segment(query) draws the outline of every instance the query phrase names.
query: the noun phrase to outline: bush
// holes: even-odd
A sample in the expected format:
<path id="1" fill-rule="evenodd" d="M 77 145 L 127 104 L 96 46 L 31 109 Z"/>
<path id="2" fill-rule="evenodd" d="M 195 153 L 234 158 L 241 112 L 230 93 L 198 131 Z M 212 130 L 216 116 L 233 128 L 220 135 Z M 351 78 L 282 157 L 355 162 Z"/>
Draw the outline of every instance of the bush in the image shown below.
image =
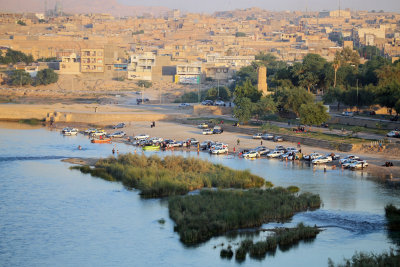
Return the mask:
<path id="1" fill-rule="evenodd" d="M 139 80 L 137 83 L 138 86 L 141 87 L 150 88 L 152 86 L 152 82 L 144 80 Z"/>
<path id="2" fill-rule="evenodd" d="M 35 78 L 35 85 L 47 85 L 52 83 L 56 83 L 58 80 L 58 74 L 53 71 L 55 70 L 47 68 L 39 71 L 38 72 Z"/>

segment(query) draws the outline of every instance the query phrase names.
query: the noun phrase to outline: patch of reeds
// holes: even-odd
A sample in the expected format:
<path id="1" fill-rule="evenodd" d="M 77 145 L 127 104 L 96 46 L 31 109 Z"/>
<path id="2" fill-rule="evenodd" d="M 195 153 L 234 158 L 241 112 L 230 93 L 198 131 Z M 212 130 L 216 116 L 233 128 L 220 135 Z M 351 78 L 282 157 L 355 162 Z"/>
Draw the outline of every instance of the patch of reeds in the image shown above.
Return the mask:
<path id="1" fill-rule="evenodd" d="M 370 253 L 357 252 L 353 255 L 351 259 L 344 259 L 344 263 L 335 265 L 331 259 L 328 259 L 328 267 L 354 267 L 379 266 L 392 267 L 396 267 L 400 266 L 400 256 L 399 252 L 394 252 L 392 249 L 389 253 L 385 252 L 380 254 Z"/>
<path id="2" fill-rule="evenodd" d="M 18 121 L 19 123 L 23 124 L 34 125 L 32 126 L 38 125 L 43 122 L 43 120 L 35 119 L 36 118 L 33 118 L 29 119 L 22 119 Z"/>
<path id="3" fill-rule="evenodd" d="M 292 217 L 297 212 L 304 211 L 311 209 L 319 208 L 321 203 L 320 196 L 308 193 L 304 193 L 297 196 L 290 192 L 284 188 L 262 190 L 258 189 L 253 189 L 245 191 L 241 190 L 220 190 L 216 191 L 208 190 L 202 190 L 200 194 L 181 197 L 169 198 L 169 212 L 170 216 L 176 223 L 175 230 L 179 233 L 181 241 L 186 244 L 195 244 L 209 240 L 211 237 L 220 235 L 232 230 L 247 228 L 259 227 L 264 223 L 276 221 L 283 221 Z"/>
<path id="4" fill-rule="evenodd" d="M 295 228 L 275 228 L 275 234 L 268 237 L 264 241 L 260 241 L 255 243 L 251 240 L 247 239 L 241 242 L 240 245 L 236 251 L 235 259 L 239 261 L 243 261 L 246 257 L 247 252 L 251 258 L 258 259 L 263 259 L 268 254 L 274 255 L 278 246 L 282 250 L 287 250 L 293 246 L 297 245 L 301 241 L 307 241 L 314 240 L 319 232 L 322 231 L 316 227 L 304 226 L 303 223 L 299 223 Z"/>
<path id="5" fill-rule="evenodd" d="M 390 204 L 386 206 L 385 207 L 385 215 L 388 222 L 388 227 L 390 231 L 400 231 L 400 209 L 396 208 L 394 205 Z"/>
<path id="6" fill-rule="evenodd" d="M 144 155 L 128 154 L 121 154 L 116 158 L 112 157 L 98 161 L 93 169 L 88 166 L 78 166 L 72 168 L 111 181 L 120 181 L 127 187 L 139 189 L 142 196 L 147 198 L 160 197 L 164 197 L 174 195 L 183 195 L 193 190 L 205 188 L 236 188 L 245 189 L 262 187 L 265 183 L 264 179 L 258 176 L 251 174 L 248 170 L 240 171 L 234 170 L 219 164 L 213 164 L 203 160 L 192 158 L 186 158 L 179 156 L 169 156 L 162 158 L 155 155 L 148 157 Z"/>

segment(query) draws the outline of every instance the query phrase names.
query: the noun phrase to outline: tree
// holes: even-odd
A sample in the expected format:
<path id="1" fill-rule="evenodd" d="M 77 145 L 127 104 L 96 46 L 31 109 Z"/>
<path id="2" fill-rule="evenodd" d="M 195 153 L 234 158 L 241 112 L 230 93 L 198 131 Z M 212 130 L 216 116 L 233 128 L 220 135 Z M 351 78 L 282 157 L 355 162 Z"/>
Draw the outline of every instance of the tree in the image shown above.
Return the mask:
<path id="1" fill-rule="evenodd" d="M 235 106 L 233 111 L 236 118 L 241 122 L 247 122 L 251 117 L 251 116 L 253 109 L 253 104 L 251 100 L 249 98 L 245 97 L 238 97 L 234 100 Z"/>
<path id="2" fill-rule="evenodd" d="M 323 99 L 324 103 L 328 104 L 333 103 L 336 101 L 337 103 L 337 108 L 339 111 L 340 105 L 340 103 L 343 103 L 343 98 L 344 90 L 340 87 L 333 87 L 335 88 L 331 88 L 323 95 Z"/>
<path id="3" fill-rule="evenodd" d="M 326 61 L 324 58 L 317 54 L 307 54 L 304 58 L 302 64 L 293 66 L 295 74 L 299 80 L 299 85 L 305 87 L 310 92 L 313 86 L 318 84 L 323 81 L 322 76 L 323 71 Z"/>
<path id="4" fill-rule="evenodd" d="M 277 110 L 277 105 L 273 98 L 270 96 L 263 96 L 254 106 L 253 110 L 253 114 L 254 114 L 260 117 L 265 116 L 265 115 L 275 113 Z"/>
<path id="5" fill-rule="evenodd" d="M 256 85 L 258 81 L 257 69 L 252 65 L 244 67 L 242 67 L 236 74 L 236 83 L 237 85 L 241 85 L 242 84 L 248 80 L 250 80 L 251 84 Z"/>
<path id="6" fill-rule="evenodd" d="M 137 83 L 138 86 L 141 87 L 150 88 L 152 86 L 152 82 L 145 80 L 139 80 Z"/>
<path id="7" fill-rule="evenodd" d="M 227 87 L 223 86 L 222 86 L 218 88 L 220 89 L 214 87 L 208 90 L 207 91 L 205 98 L 210 100 L 214 100 L 219 99 L 226 101 L 230 99 L 231 97 L 231 93 Z M 219 95 L 218 93 L 219 90 Z"/>
<path id="8" fill-rule="evenodd" d="M 389 65 L 384 65 L 379 68 L 376 72 L 379 82 L 378 82 L 380 86 L 385 86 L 394 82 L 400 83 L 400 62 L 395 63 L 397 64 Z"/>
<path id="9" fill-rule="evenodd" d="M 288 88 L 278 90 L 276 95 L 274 96 L 276 101 L 286 110 L 288 111 L 292 111 L 298 115 L 299 115 L 299 110 L 302 104 L 306 104 L 311 103 L 315 100 L 313 95 L 302 88 L 296 87 L 297 88 L 292 88 L 288 89 Z"/>
<path id="10" fill-rule="evenodd" d="M 51 69 L 47 68 L 47 69 L 40 70 L 37 74 L 35 80 L 35 85 L 45 85 L 53 83 L 56 83 L 58 80 L 58 74 L 53 71 L 55 70 Z"/>
<path id="11" fill-rule="evenodd" d="M 325 106 L 320 102 L 316 103 L 314 103 L 302 104 L 299 110 L 300 120 L 301 123 L 307 125 L 319 125 L 322 123 L 326 122 L 330 117 Z"/>
<path id="12" fill-rule="evenodd" d="M 390 113 L 392 113 L 392 109 L 395 108 L 395 107 L 397 103 L 400 98 L 400 83 L 395 81 L 393 81 L 393 82 L 385 86 L 378 87 L 377 92 L 377 100 L 380 105 L 386 107 L 390 110 Z"/>
<path id="13" fill-rule="evenodd" d="M 11 85 L 18 86 L 18 85 L 21 86 L 28 85 L 32 83 L 32 79 L 30 75 L 24 70 L 14 70 L 16 71 L 12 71 L 9 77 L 9 82 Z"/>
<path id="14" fill-rule="evenodd" d="M 26 23 L 24 21 L 20 20 L 19 21 L 18 19 L 17 24 L 22 26 L 26 26 Z"/>
<path id="15" fill-rule="evenodd" d="M 7 64 L 11 64 L 9 63 L 15 64 L 19 62 L 24 62 L 27 64 L 29 64 L 33 62 L 33 58 L 32 55 L 27 55 L 19 51 L 8 49 L 4 57 L 2 56 L 0 56 L 0 63 Z"/>
<path id="16" fill-rule="evenodd" d="M 254 103 L 259 101 L 262 95 L 262 92 L 258 91 L 258 89 L 254 86 L 252 84 L 250 80 L 248 79 L 241 85 L 236 86 L 234 93 L 235 97 L 238 98 L 248 98 Z"/>
<path id="17" fill-rule="evenodd" d="M 246 34 L 243 32 L 236 32 L 235 35 L 237 37 L 246 37 Z"/>

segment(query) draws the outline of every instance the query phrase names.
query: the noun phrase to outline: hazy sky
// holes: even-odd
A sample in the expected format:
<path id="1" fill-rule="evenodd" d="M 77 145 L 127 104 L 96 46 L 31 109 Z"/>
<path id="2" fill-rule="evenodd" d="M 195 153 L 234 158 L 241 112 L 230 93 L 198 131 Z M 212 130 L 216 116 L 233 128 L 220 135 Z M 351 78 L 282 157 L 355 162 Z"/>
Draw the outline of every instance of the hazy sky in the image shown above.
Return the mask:
<path id="1" fill-rule="evenodd" d="M 339 4 L 339 0 L 144 0 L 117 0 L 121 3 L 132 5 L 147 6 L 164 6 L 170 8 L 175 8 L 187 11 L 199 13 L 204 12 L 211 13 L 215 11 L 222 11 L 240 8 L 258 7 L 272 11 L 291 10 L 296 10 L 305 11 L 307 6 L 308 10 L 317 11 L 338 9 Z M 341 7 L 359 10 L 380 10 L 400 12 L 400 0 L 340 0 Z"/>

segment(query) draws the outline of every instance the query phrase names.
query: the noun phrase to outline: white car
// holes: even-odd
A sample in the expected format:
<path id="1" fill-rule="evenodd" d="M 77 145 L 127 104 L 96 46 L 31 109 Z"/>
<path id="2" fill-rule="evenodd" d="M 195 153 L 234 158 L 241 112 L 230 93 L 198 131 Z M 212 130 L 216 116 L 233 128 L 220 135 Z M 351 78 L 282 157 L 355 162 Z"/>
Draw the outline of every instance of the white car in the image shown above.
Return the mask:
<path id="1" fill-rule="evenodd" d="M 204 135 L 212 135 L 213 134 L 213 130 L 211 129 L 204 129 L 202 133 Z"/>
<path id="2" fill-rule="evenodd" d="M 272 134 L 264 133 L 261 138 L 265 140 L 272 140 L 274 137 L 274 135 Z"/>
<path id="3" fill-rule="evenodd" d="M 191 105 L 188 103 L 181 103 L 179 106 L 179 108 L 183 108 L 188 107 Z"/>
<path id="4" fill-rule="evenodd" d="M 263 135 L 262 133 L 257 133 L 255 134 L 254 134 L 252 138 L 255 139 L 261 139 Z"/>
<path id="5" fill-rule="evenodd" d="M 345 157 L 344 158 L 339 160 L 339 163 L 342 164 L 350 160 L 354 159 L 355 160 L 360 158 L 354 155 L 349 155 Z"/>
<path id="6" fill-rule="evenodd" d="M 282 150 L 275 150 L 267 154 L 267 157 L 274 158 L 280 157 L 280 156 L 284 154 L 284 151 Z"/>
<path id="7" fill-rule="evenodd" d="M 307 160 L 311 161 L 315 159 L 324 156 L 318 153 L 313 153 L 309 155 L 305 155 L 303 158 L 306 160 Z"/>
<path id="8" fill-rule="evenodd" d="M 133 138 L 136 140 L 144 140 L 149 138 L 149 135 L 145 134 L 141 134 L 136 136 Z"/>
<path id="9" fill-rule="evenodd" d="M 317 158 L 313 160 L 312 161 L 313 164 L 318 164 L 332 162 L 332 158 L 329 156 L 323 156 L 318 158 Z"/>
<path id="10" fill-rule="evenodd" d="M 252 150 L 248 152 L 243 154 L 242 156 L 245 158 L 255 158 L 259 157 L 259 153 L 257 151 L 253 150 Z"/>
<path id="11" fill-rule="evenodd" d="M 228 148 L 226 147 L 216 146 L 218 147 L 214 147 L 211 151 L 212 154 L 221 154 L 226 153 L 228 152 Z"/>
<path id="12" fill-rule="evenodd" d="M 258 146 L 260 147 L 256 147 L 255 150 L 261 155 L 265 155 L 269 153 L 270 151 L 271 150 L 264 146 Z"/>
<path id="13" fill-rule="evenodd" d="M 97 129 L 95 128 L 91 128 L 87 129 L 83 132 L 86 134 L 90 134 L 96 132 Z"/>
<path id="14" fill-rule="evenodd" d="M 350 165 L 354 164 L 352 163 L 356 163 L 361 160 L 357 159 L 349 159 L 342 164 L 340 165 L 344 168 L 350 168 Z"/>
<path id="15" fill-rule="evenodd" d="M 208 128 L 208 124 L 204 122 L 200 124 L 197 126 L 197 127 L 201 129 L 205 129 Z"/>
<path id="16" fill-rule="evenodd" d="M 362 169 L 368 166 L 368 163 L 364 160 L 358 160 L 354 162 L 349 165 L 349 168 L 354 170 L 355 169 Z"/>
<path id="17" fill-rule="evenodd" d="M 78 129 L 74 128 L 71 128 L 67 129 L 63 129 L 63 135 L 68 136 L 77 135 L 78 131 Z"/>
<path id="18" fill-rule="evenodd" d="M 148 141 L 150 141 L 154 144 L 163 142 L 163 138 L 155 137 L 152 138 Z"/>
<path id="19" fill-rule="evenodd" d="M 107 135 L 110 137 L 115 137 L 113 138 L 117 137 L 121 138 L 122 137 L 126 135 L 127 134 L 123 131 L 118 131 L 116 132 L 115 132 L 111 134 Z"/>
<path id="20" fill-rule="evenodd" d="M 297 153 L 298 151 L 299 150 L 294 147 L 287 147 L 286 150 L 288 152 L 292 152 Z"/>
<path id="21" fill-rule="evenodd" d="M 95 137 L 104 136 L 108 133 L 104 131 L 105 130 L 97 129 L 96 131 L 90 134 L 91 137 Z"/>
<path id="22" fill-rule="evenodd" d="M 389 131 L 391 132 L 387 133 L 387 137 L 400 138 L 400 131 L 392 130 L 394 131 Z"/>

